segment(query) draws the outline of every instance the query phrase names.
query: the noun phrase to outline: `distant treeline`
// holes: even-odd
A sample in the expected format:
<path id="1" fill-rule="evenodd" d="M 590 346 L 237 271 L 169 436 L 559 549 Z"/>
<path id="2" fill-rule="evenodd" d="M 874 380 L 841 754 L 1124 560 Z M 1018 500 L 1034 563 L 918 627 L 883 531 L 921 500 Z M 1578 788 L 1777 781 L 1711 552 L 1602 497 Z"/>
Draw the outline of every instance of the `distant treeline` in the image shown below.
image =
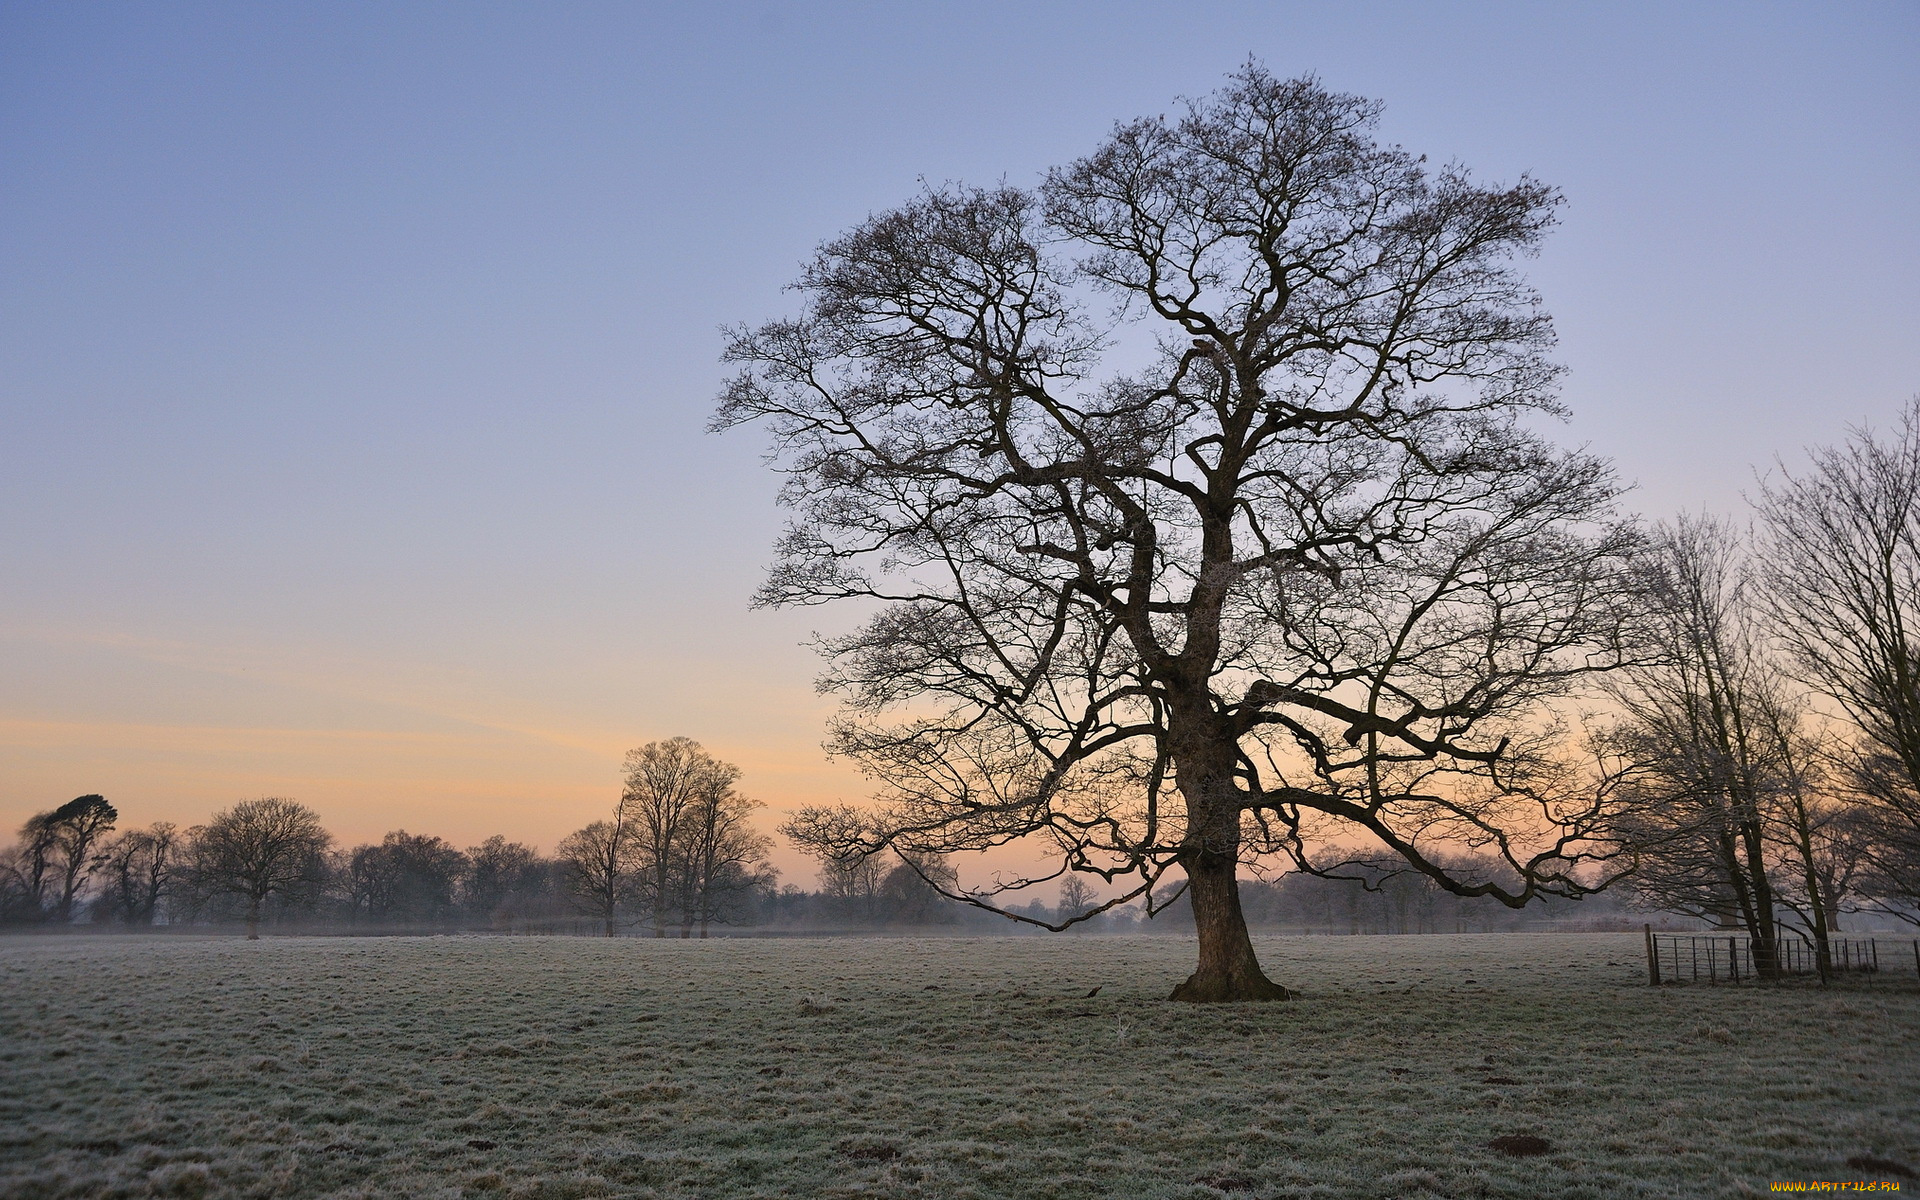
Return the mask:
<path id="1" fill-rule="evenodd" d="M 618 859 L 614 907 L 606 905 L 605 831 L 592 828 L 568 836 L 553 857 L 499 835 L 463 849 L 437 836 L 394 830 L 378 842 L 339 848 L 311 810 L 291 799 L 267 798 L 243 802 L 188 830 L 164 822 L 137 829 L 118 829 L 118 811 L 103 797 L 91 794 L 28 820 L 16 845 L 0 853 L 0 920 L 13 928 L 86 925 L 131 928 L 199 926 L 385 932 L 628 933 L 705 937 L 712 926 L 776 925 L 856 928 L 924 920 L 941 899 L 919 884 L 919 895 L 906 895 L 891 873 L 875 889 L 834 894 L 778 888 L 772 868 L 704 874 L 696 839 L 669 842 L 667 870 L 659 872 L 645 856 Z"/>
<path id="2" fill-rule="evenodd" d="M 395 829 L 378 842 L 340 848 L 311 809 L 284 797 L 243 801 L 186 830 L 167 823 L 121 829 L 117 808 L 101 795 L 85 795 L 31 818 L 0 857 L 0 924 L 9 927 L 238 927 L 298 931 L 554 933 L 707 937 L 717 928 L 781 934 L 931 928 L 953 932 L 1031 932 L 1036 927 L 948 898 L 961 890 L 952 864 L 938 857 L 823 860 L 814 891 L 780 883 L 766 856 L 773 842 L 749 822 L 759 804 L 736 791 L 739 772 L 685 738 L 642 746 L 628 754 L 626 785 L 611 817 L 563 837 L 552 857 L 498 835 L 462 849 L 439 837 Z M 1664 890 L 1654 872 L 1623 890 L 1581 900 L 1548 897 L 1521 909 L 1454 894 L 1397 858 L 1362 856 L 1241 884 L 1242 905 L 1250 926 L 1275 931 L 1327 934 L 1484 932 L 1536 928 L 1620 928 L 1637 920 L 1630 908 L 1670 912 L 1717 926 L 1738 926 L 1739 916 Z M 1078 933 L 1192 932 L 1191 912 L 1176 891 L 1150 917 L 1140 904 L 1113 909 L 1071 927 Z M 1039 922 L 1060 925 L 1098 905 L 1099 897 L 1081 876 L 1068 874 L 1052 895 L 1007 910 Z M 1451 878 L 1502 878 L 1497 860 L 1464 854 L 1444 863 Z M 1843 897 L 1833 895 L 1824 928 L 1831 928 Z M 1792 914 L 1791 894 L 1783 889 L 1775 902 Z"/>
<path id="3" fill-rule="evenodd" d="M 311 810 L 289 799 L 244 801 L 187 830 L 163 823 L 122 830 L 115 806 L 92 794 L 31 818 L 15 846 L 0 854 L 0 920 L 12 927 L 264 927 L 287 931 L 570 933 L 604 935 L 610 928 L 601 858 L 611 829 L 571 834 L 555 857 L 497 835 L 464 850 L 439 837 L 395 830 L 378 842 L 339 849 Z M 626 859 L 616 882 L 610 929 L 616 934 L 708 935 L 715 926 L 772 933 L 929 929 L 953 932 L 1021 932 L 1034 928 L 945 898 L 925 881 L 952 877 L 945 863 L 865 862 L 823 869 L 817 889 L 783 886 L 765 863 L 703 883 L 703 836 L 668 840 L 668 870 L 662 875 L 647 854 Z M 1296 873 L 1243 885 L 1243 900 L 1250 923 L 1263 928 L 1323 934 L 1470 932 L 1566 925 L 1603 927 L 1627 916 L 1609 900 L 1563 901 L 1517 911 L 1448 894 L 1425 877 L 1380 865 L 1357 868 L 1363 879 L 1331 879 Z M 1074 927 L 1079 933 L 1191 932 L 1191 917 L 1177 898 L 1152 919 L 1130 905 Z M 1072 877 L 1054 905 L 1039 900 L 1014 910 L 1043 921 L 1061 922 L 1085 909 L 1090 896 Z M 681 813 L 680 830 L 704 831 L 697 804 L 693 821 Z"/>

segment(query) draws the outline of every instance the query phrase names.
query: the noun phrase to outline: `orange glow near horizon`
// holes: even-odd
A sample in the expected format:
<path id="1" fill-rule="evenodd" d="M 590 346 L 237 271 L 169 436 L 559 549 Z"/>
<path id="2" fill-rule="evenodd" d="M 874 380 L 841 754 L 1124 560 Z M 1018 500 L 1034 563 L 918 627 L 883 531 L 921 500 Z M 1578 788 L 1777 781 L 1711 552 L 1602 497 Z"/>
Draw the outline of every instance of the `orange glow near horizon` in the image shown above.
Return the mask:
<path id="1" fill-rule="evenodd" d="M 598 746 L 530 735 L 492 731 L 467 735 L 418 731 L 212 727 L 33 721 L 0 719 L 0 749 L 9 763 L 0 818 L 9 834 L 35 812 L 53 807 L 77 794 L 100 792 L 118 807 L 122 828 L 166 821 L 189 827 L 237 801 L 266 794 L 291 797 L 316 810 L 341 847 L 376 841 L 395 828 L 438 836 L 463 849 L 497 833 L 549 853 L 565 834 L 605 815 L 618 798 L 624 744 L 602 740 Z M 769 747 L 734 747 L 708 740 L 708 750 L 742 768 L 742 790 L 768 804 L 759 823 L 768 833 L 793 807 L 859 797 L 863 782 L 854 771 L 821 755 L 812 763 Z M 783 883 L 812 886 L 813 863 L 781 843 L 773 855 Z"/>
<path id="2" fill-rule="evenodd" d="M 417 658 L 340 653 L 302 645 L 263 647 L 38 629 L 0 636 L 21 666 L 15 686 L 41 682 L 41 714 L 0 709 L 0 840 L 8 840 L 26 819 L 81 794 L 100 793 L 117 806 L 122 829 L 166 821 L 189 828 L 238 801 L 265 795 L 286 796 L 313 808 L 341 848 L 377 841 L 393 829 L 440 837 L 463 850 L 497 833 L 548 854 L 567 833 L 607 816 L 619 795 L 625 751 L 646 742 L 684 734 L 742 770 L 741 790 L 766 805 L 755 824 L 770 836 L 790 812 L 802 805 L 861 801 L 872 787 L 850 763 L 830 759 L 818 743 L 834 703 L 793 678 L 818 666 L 789 629 L 707 648 L 626 646 L 619 657 L 638 665 L 622 671 L 572 657 L 531 669 L 523 662 L 485 683 Z M 1033 853 L 1016 848 L 955 860 L 966 884 L 977 884 L 996 871 L 1033 871 Z M 783 886 L 816 887 L 816 864 L 776 836 L 771 858 Z M 648 731 L 632 737 L 608 729 L 607 712 L 623 713 L 622 726 Z M 1052 897 L 1047 886 L 1018 900 Z M 40 672 L 35 651 L 57 668 Z"/>

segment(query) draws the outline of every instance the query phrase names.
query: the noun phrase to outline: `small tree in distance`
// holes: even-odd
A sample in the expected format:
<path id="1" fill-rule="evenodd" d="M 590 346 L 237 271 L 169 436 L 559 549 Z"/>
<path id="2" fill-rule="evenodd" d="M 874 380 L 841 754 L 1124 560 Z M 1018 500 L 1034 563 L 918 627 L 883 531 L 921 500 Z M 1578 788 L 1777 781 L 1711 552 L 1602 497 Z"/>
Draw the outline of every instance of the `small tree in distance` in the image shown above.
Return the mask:
<path id="1" fill-rule="evenodd" d="M 96 908 L 95 920 L 116 920 L 132 926 L 153 925 L 175 869 L 177 832 L 173 823 L 157 822 L 146 830 L 127 830 L 107 845 L 100 856 L 107 880 Z"/>
<path id="2" fill-rule="evenodd" d="M 378 845 L 361 845 L 350 852 L 345 867 L 348 896 L 356 919 L 396 920 L 417 925 L 429 925 L 447 921 L 455 910 L 455 894 L 468 868 L 467 857 L 437 836 L 408 834 L 404 829 L 389 832 Z"/>
<path id="3" fill-rule="evenodd" d="M 822 895 L 835 903 L 843 916 L 869 923 L 881 920 L 884 886 L 891 873 L 888 862 L 873 855 L 845 855 L 839 857 L 821 850 L 825 843 L 809 839 L 801 826 L 789 821 L 780 828 L 784 835 L 817 858 L 820 864 L 817 880 Z"/>
<path id="4" fill-rule="evenodd" d="M 466 855 L 470 866 L 464 881 L 462 902 L 471 914 L 490 923 L 510 922 L 518 905 L 541 891 L 547 880 L 545 864 L 532 847 L 494 835 L 479 845 L 467 848 Z"/>
<path id="5" fill-rule="evenodd" d="M 16 860 L 6 866 L 9 906 L 21 910 L 9 915 L 38 921 L 50 917 L 63 923 L 72 919 L 74 908 L 98 862 L 96 852 L 103 838 L 111 831 L 118 817 L 115 807 L 98 794 L 82 795 L 52 810 L 34 815 L 22 826 Z"/>
<path id="6" fill-rule="evenodd" d="M 78 797 L 57 809 L 47 817 L 48 828 L 52 830 L 59 857 L 61 891 L 55 909 L 56 919 L 64 922 L 72 920 L 75 903 L 96 866 L 95 853 L 101 841 L 113 828 L 118 818 L 117 809 L 102 796 L 95 794 Z"/>
<path id="7" fill-rule="evenodd" d="M 733 923 L 755 889 L 770 885 L 776 874 L 767 859 L 772 839 L 752 828 L 749 818 L 765 804 L 740 793 L 729 784 L 725 787 L 707 787 L 697 798 L 686 818 L 679 856 L 682 936 L 687 937 L 696 927 L 701 938 L 707 937 L 712 922 Z"/>
<path id="8" fill-rule="evenodd" d="M 622 825 L 616 822 L 597 821 L 567 836 L 557 847 L 556 856 L 561 868 L 563 890 L 578 909 L 601 921 L 605 937 L 617 936 L 616 921 L 621 908 L 626 904 L 633 881 L 633 855 L 631 843 Z"/>
<path id="9" fill-rule="evenodd" d="M 655 937 L 664 937 L 669 916 L 690 899 L 686 894 L 689 846 L 696 837 L 702 809 L 713 816 L 739 777 L 738 767 L 718 761 L 693 739 L 676 737 L 638 747 L 626 755 L 626 779 L 617 819 L 632 829 L 641 902 L 651 913 Z"/>
<path id="10" fill-rule="evenodd" d="M 1301 871 L 1340 870 L 1318 847 L 1376 847 L 1458 895 L 1514 905 L 1604 887 L 1615 850 L 1606 795 L 1570 771 L 1546 707 L 1636 653 L 1638 533 L 1611 509 L 1616 490 L 1606 463 L 1545 444 L 1522 419 L 1557 411 L 1550 321 L 1511 264 L 1536 248 L 1560 200 L 1536 180 L 1491 188 L 1372 138 L 1379 105 L 1249 65 L 1178 117 L 1135 120 L 1035 188 L 936 188 L 824 245 L 801 275 L 799 315 L 734 333 L 715 428 L 762 422 L 774 437 L 794 518 L 759 602 L 800 606 L 854 599 L 874 615 L 855 631 L 827 641 L 824 687 L 844 701 L 829 742 L 878 782 L 878 807 L 797 815 L 823 862 L 899 850 L 906 861 L 1032 839 L 1057 851 L 1057 868 L 1125 882 L 1109 906 L 1186 889 L 1199 938 L 1198 964 L 1174 998 L 1201 1001 L 1286 998 L 1259 968 L 1240 906 L 1237 871 L 1251 855 L 1284 852 Z M 1015 918 L 995 885 L 950 894 Z M 1454 869 L 1461 845 L 1488 850 L 1500 872 Z"/>
<path id="11" fill-rule="evenodd" d="M 1064 921 L 1077 916 L 1094 908 L 1097 898 L 1094 888 L 1078 874 L 1068 876 L 1061 880 L 1058 898 L 1058 919 Z"/>
<path id="12" fill-rule="evenodd" d="M 751 828 L 748 818 L 763 805 L 735 790 L 740 768 L 719 760 L 690 738 L 676 737 L 640 746 L 626 754 L 623 789 L 612 820 L 596 822 L 566 838 L 558 849 L 564 888 L 578 908 L 600 919 L 606 936 L 615 936 L 622 911 L 636 910 L 651 923 L 655 937 L 664 937 L 669 923 L 677 918 L 683 938 L 697 930 L 705 938 L 712 923 L 740 920 L 746 899 L 775 876 L 765 857 L 771 841 Z"/>
<path id="13" fill-rule="evenodd" d="M 196 886 L 205 895 L 237 895 L 245 904 L 246 938 L 257 941 L 263 906 L 268 899 L 325 880 L 324 856 L 331 839 L 312 810 L 288 798 L 268 797 L 239 803 L 188 833 L 187 865 Z"/>

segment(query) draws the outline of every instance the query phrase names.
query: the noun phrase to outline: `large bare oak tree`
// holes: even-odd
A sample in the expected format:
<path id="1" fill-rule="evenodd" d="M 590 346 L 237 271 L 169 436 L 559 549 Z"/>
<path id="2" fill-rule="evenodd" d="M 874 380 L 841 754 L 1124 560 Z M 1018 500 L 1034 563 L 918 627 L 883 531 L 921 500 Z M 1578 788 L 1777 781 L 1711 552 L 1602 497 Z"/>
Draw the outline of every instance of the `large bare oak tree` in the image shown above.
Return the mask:
<path id="1" fill-rule="evenodd" d="M 803 812 L 792 827 L 842 858 L 893 848 L 907 860 L 1031 839 L 1050 841 L 1061 867 L 1127 882 L 1112 902 L 1164 895 L 1184 877 L 1199 933 L 1199 964 L 1177 999 L 1284 999 L 1257 963 L 1238 900 L 1237 869 L 1254 854 L 1289 852 L 1302 868 L 1384 849 L 1453 892 L 1520 905 L 1543 893 L 1577 894 L 1594 882 L 1580 864 L 1610 851 L 1604 806 L 1555 757 L 1563 739 L 1541 708 L 1619 660 L 1634 627 L 1635 593 L 1623 569 L 1637 536 L 1610 516 L 1615 489 L 1604 463 L 1542 442 L 1528 422 L 1556 410 L 1551 324 L 1513 265 L 1551 225 L 1559 197 L 1535 180 L 1493 188 L 1374 139 L 1377 104 L 1248 66 L 1179 116 L 1126 122 L 1091 155 L 1049 173 L 1036 189 L 937 187 L 825 244 L 799 278 L 800 315 L 734 333 L 716 428 L 758 421 L 772 431 L 795 517 L 760 600 L 782 606 L 850 600 L 871 614 L 858 630 L 826 641 L 825 687 L 845 701 L 831 740 L 882 785 L 878 807 Z M 1461 842 L 1490 850 L 1503 876 L 1455 873 Z M 991 907 L 993 887 L 961 894 Z"/>

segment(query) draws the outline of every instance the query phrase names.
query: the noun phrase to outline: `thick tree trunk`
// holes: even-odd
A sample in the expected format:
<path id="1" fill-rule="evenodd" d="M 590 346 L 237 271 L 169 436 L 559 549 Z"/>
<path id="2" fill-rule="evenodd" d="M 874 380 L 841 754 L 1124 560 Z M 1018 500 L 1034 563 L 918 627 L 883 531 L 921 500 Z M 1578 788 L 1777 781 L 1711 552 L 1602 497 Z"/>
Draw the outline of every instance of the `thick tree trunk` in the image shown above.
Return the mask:
<path id="1" fill-rule="evenodd" d="M 1717 846 L 1722 868 L 1734 894 L 1741 926 L 1749 933 L 1753 966 L 1756 974 L 1764 978 L 1774 978 L 1777 974 L 1776 948 L 1763 931 L 1759 914 L 1754 902 L 1752 884 L 1740 854 L 1735 832 L 1724 828 L 1718 835 Z"/>
<path id="2" fill-rule="evenodd" d="M 1204 852 L 1185 864 L 1199 947 L 1197 970 L 1174 990 L 1170 999 L 1203 1003 L 1286 1000 L 1291 997 L 1287 989 L 1268 980 L 1257 962 L 1241 907 L 1234 859 Z"/>
<path id="3" fill-rule="evenodd" d="M 1177 859 L 1190 881 L 1188 889 L 1198 940 L 1198 962 L 1195 972 L 1172 992 L 1170 999 L 1200 1003 L 1287 1000 L 1291 993 L 1264 976 L 1252 947 L 1240 901 L 1237 876 L 1241 838 L 1242 797 L 1234 777 L 1236 740 L 1232 730 L 1221 722 L 1204 692 L 1196 705 L 1175 705 L 1173 722 L 1173 759 L 1187 813 L 1187 830 Z"/>
<path id="4" fill-rule="evenodd" d="M 1818 879 L 1813 871 L 1808 870 L 1808 889 L 1810 913 L 1815 949 L 1817 970 L 1823 976 L 1831 970 L 1830 945 L 1830 926 L 1825 906 L 1820 895 Z"/>
<path id="5" fill-rule="evenodd" d="M 665 899 L 668 876 L 667 867 L 656 865 L 653 874 L 653 906 L 654 936 L 663 940 L 666 936 L 666 918 Z M 666 859 L 664 853 L 655 853 L 656 863 L 664 863 Z"/>
<path id="6" fill-rule="evenodd" d="M 250 896 L 247 918 L 246 933 L 247 940 L 258 940 L 260 919 L 261 898 L 256 896 Z"/>
<path id="7" fill-rule="evenodd" d="M 1831 969 L 1829 940 L 1832 927 L 1830 921 L 1811 836 L 1811 825 L 1803 803 L 1796 802 L 1793 828 L 1795 850 L 1798 856 L 1808 900 L 1811 931 L 1814 939 L 1817 969 L 1823 978 Z"/>
<path id="8" fill-rule="evenodd" d="M 1764 951 L 1764 958 L 1756 954 L 1755 970 L 1764 977 L 1777 977 L 1781 972 L 1779 959 L 1778 934 L 1771 884 L 1767 874 L 1759 822 L 1750 820 L 1742 823 L 1741 836 L 1749 867 L 1757 931 L 1757 940 Z"/>

